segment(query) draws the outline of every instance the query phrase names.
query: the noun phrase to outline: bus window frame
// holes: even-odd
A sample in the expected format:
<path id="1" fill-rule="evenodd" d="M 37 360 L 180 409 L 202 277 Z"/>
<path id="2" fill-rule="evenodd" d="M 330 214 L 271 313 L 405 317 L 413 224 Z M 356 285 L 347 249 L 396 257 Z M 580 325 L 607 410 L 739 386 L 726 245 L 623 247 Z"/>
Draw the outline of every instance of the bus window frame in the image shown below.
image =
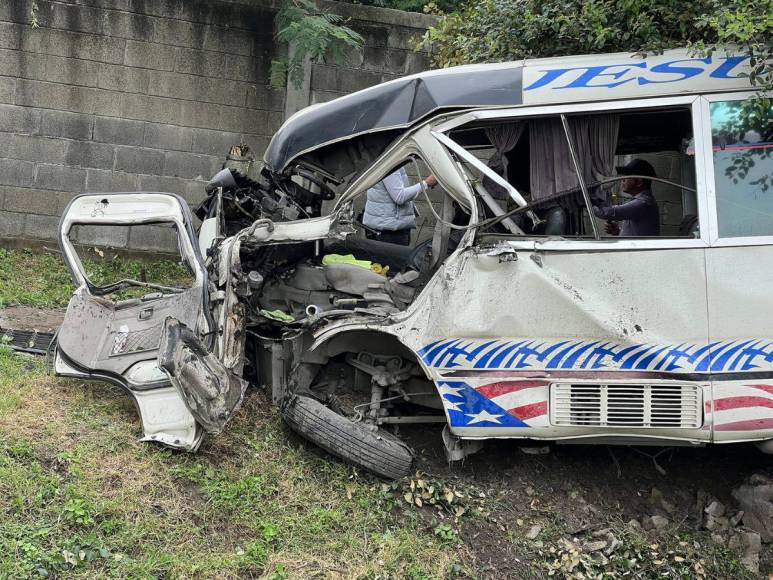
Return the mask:
<path id="1" fill-rule="evenodd" d="M 688 105 L 691 111 L 695 149 L 696 193 L 700 231 L 700 238 L 639 238 L 563 239 L 541 236 L 515 236 L 507 238 L 507 244 L 514 249 L 524 249 L 586 251 L 614 251 L 661 249 L 705 248 L 710 245 L 709 231 L 710 209 L 708 183 L 707 162 L 711 156 L 711 130 L 708 116 L 708 104 L 703 102 L 705 95 L 691 95 L 679 97 L 664 97 L 576 103 L 563 105 L 525 106 L 496 109 L 489 108 L 471 111 L 433 127 L 432 132 L 441 134 L 450 139 L 448 132 L 474 121 L 531 117 L 569 115 L 581 113 L 625 112 L 633 110 L 644 110 Z M 491 170 L 481 163 L 477 168 L 494 179 Z M 725 95 L 737 95 L 740 93 L 725 93 Z"/>
<path id="2" fill-rule="evenodd" d="M 708 207 L 708 242 L 711 247 L 756 246 L 773 245 L 773 234 L 762 236 L 744 236 L 720 237 L 719 229 L 713 148 L 711 129 L 710 104 L 714 102 L 729 101 L 742 101 L 754 96 L 755 91 L 746 91 L 744 92 L 714 93 L 701 96 L 699 105 L 703 112 L 706 127 L 704 148 L 705 152 L 704 171 L 706 178 L 709 202 Z"/>

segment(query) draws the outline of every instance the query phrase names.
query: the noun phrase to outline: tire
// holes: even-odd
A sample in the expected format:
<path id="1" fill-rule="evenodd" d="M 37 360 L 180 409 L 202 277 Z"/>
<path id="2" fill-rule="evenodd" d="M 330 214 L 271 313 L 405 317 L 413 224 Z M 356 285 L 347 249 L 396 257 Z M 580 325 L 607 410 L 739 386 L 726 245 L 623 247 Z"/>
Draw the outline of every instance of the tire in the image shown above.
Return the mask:
<path id="1" fill-rule="evenodd" d="M 336 413 L 318 401 L 307 396 L 295 396 L 285 404 L 282 411 L 283 417 L 290 428 L 301 436 L 348 463 L 364 469 L 386 479 L 399 479 L 409 474 L 413 458 L 413 454 L 409 447 L 391 435 L 381 430 L 372 431 L 362 424 L 353 422 L 343 416 Z"/>

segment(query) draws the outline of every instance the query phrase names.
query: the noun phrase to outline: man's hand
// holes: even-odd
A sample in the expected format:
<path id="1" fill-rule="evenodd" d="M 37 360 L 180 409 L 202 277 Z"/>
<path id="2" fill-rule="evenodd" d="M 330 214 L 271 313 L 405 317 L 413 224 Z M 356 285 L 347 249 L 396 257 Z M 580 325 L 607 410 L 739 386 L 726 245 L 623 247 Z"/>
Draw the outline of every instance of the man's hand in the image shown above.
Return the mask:
<path id="1" fill-rule="evenodd" d="M 438 182 L 435 176 L 431 174 L 424 180 L 428 187 L 434 187 Z"/>
<path id="2" fill-rule="evenodd" d="M 605 226 L 605 232 L 612 236 L 619 236 L 620 232 L 620 227 L 616 222 L 610 221 L 606 221 Z"/>

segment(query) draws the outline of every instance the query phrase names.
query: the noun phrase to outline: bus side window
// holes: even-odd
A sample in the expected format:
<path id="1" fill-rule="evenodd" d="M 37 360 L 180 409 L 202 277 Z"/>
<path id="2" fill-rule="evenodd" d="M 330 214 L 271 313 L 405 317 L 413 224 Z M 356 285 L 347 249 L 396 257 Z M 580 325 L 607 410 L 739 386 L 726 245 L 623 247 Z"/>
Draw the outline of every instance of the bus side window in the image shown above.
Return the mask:
<path id="1" fill-rule="evenodd" d="M 769 108 L 766 115 L 753 114 L 754 103 L 741 101 L 722 101 L 710 103 L 713 159 L 719 234 L 720 238 L 773 235 L 773 107 Z"/>

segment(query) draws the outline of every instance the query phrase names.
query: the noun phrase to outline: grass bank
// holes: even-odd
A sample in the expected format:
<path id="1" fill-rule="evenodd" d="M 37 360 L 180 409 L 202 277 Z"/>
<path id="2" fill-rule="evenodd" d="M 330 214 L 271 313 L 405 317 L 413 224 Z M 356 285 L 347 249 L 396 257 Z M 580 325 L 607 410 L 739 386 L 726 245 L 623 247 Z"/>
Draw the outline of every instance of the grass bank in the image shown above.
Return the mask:
<path id="1" fill-rule="evenodd" d="M 0 579 L 54 577 L 115 578 L 417 578 L 752 578 L 732 550 L 713 544 L 706 531 L 696 531 L 689 512 L 696 486 L 710 486 L 720 473 L 757 470 L 757 465 L 714 456 L 678 455 L 663 479 L 641 455 L 618 450 L 614 465 L 602 447 L 557 451 L 547 456 L 526 456 L 501 442 L 453 469 L 442 461 L 437 431 L 431 434 L 434 447 L 422 447 L 417 467 L 423 471 L 402 482 L 385 483 L 339 463 L 286 430 L 262 388 L 250 388 L 243 407 L 221 436 L 206 438 L 198 454 L 179 453 L 138 441 L 139 423 L 130 398 L 113 386 L 47 377 L 39 358 L 15 353 L 0 345 Z M 66 306 L 72 286 L 59 256 L 0 250 L 0 303 L 52 307 Z M 669 526 L 656 536 L 628 523 L 629 519 L 652 513 L 642 496 L 657 483 L 673 501 L 681 497 Z M 107 258 L 89 260 L 89 272 L 132 277 L 174 277 L 178 265 Z M 763 563 L 773 562 L 769 548 L 764 548 Z"/>

